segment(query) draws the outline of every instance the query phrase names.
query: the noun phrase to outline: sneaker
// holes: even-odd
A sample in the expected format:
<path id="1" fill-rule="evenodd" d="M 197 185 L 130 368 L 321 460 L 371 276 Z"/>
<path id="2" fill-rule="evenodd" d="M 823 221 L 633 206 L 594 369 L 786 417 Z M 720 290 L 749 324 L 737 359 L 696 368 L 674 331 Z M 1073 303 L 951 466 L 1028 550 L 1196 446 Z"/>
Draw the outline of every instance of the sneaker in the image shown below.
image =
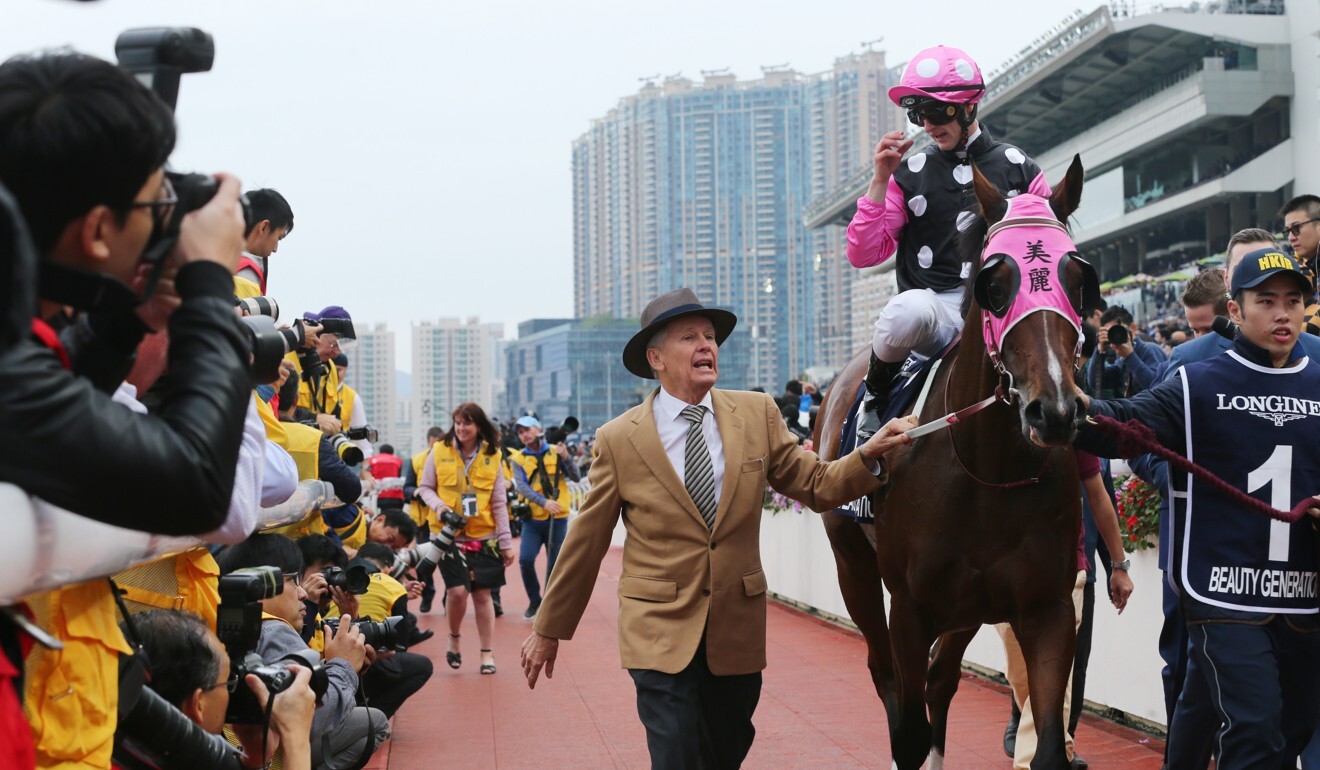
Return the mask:
<path id="1" fill-rule="evenodd" d="M 504 615 L 504 611 L 502 605 L 499 601 L 493 601 L 494 611 L 495 617 L 500 617 Z"/>
<path id="2" fill-rule="evenodd" d="M 539 604 L 530 606 L 523 614 L 523 618 L 527 620 L 531 620 L 535 618 L 539 610 Z"/>

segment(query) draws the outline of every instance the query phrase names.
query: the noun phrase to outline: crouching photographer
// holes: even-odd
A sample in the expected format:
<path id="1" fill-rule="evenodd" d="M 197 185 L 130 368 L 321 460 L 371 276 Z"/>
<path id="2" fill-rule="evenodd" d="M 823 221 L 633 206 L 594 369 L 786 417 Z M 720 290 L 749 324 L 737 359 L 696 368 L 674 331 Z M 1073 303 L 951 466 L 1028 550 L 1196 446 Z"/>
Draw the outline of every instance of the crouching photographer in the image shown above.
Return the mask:
<path id="1" fill-rule="evenodd" d="M 274 670 L 277 693 L 272 695 L 261 675 L 233 670 L 229 652 L 204 621 L 190 613 L 172 610 L 154 610 L 137 615 L 122 627 L 127 636 L 137 639 L 144 668 L 150 674 L 145 686 L 135 693 L 125 692 L 123 697 L 137 699 L 121 727 L 114 762 L 125 770 L 184 767 L 194 770 L 232 770 L 265 767 L 277 749 L 282 749 L 284 770 L 311 769 L 309 737 L 316 698 L 311 686 L 312 670 L 304 666 L 288 664 L 287 671 Z M 258 724 L 236 724 L 230 728 L 241 744 L 242 755 L 236 755 L 221 735 L 237 688 L 248 688 L 247 696 L 263 714 L 269 709 L 269 732 Z"/>
<path id="2" fill-rule="evenodd" d="M 305 620 L 305 593 L 302 588 L 303 558 L 298 546 L 285 536 L 260 533 L 225 551 L 219 558 L 222 571 L 227 574 L 243 568 L 274 567 L 281 571 L 283 578 L 281 591 L 271 598 L 261 599 L 261 629 L 255 652 L 268 667 L 292 662 L 315 667 L 323 660 L 328 686 L 320 705 L 316 708 L 311 727 L 311 753 L 313 767 L 331 770 L 360 766 L 389 735 L 388 720 L 379 710 L 356 706 L 355 696 L 359 683 L 359 672 L 365 670 L 371 652 L 349 615 L 342 617 L 338 631 L 326 628 L 323 652 L 319 656 L 300 636 Z"/>

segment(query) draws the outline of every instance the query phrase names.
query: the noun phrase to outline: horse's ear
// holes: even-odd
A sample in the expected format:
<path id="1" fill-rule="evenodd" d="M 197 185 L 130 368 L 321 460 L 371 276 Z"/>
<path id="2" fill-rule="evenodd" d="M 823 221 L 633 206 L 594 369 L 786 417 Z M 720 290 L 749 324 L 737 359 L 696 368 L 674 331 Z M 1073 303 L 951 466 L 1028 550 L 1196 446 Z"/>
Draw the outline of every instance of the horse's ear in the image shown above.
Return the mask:
<path id="1" fill-rule="evenodd" d="M 1080 205 L 1084 174 L 1080 156 L 1075 154 L 1063 180 L 1056 186 L 1051 194 L 1049 201 L 1052 210 L 1059 221 L 1065 223 Z"/>
<path id="2" fill-rule="evenodd" d="M 1001 192 L 981 174 L 974 163 L 972 165 L 974 192 L 980 204 L 983 217 L 989 226 L 1001 221 L 1007 212 L 1006 200 Z"/>

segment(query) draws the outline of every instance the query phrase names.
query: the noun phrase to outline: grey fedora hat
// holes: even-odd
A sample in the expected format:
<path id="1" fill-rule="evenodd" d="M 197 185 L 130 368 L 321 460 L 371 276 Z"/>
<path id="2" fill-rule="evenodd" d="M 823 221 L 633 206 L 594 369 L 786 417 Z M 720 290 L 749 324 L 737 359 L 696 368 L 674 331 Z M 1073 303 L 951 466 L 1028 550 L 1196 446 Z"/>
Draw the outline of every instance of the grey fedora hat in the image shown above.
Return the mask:
<path id="1" fill-rule="evenodd" d="M 658 330 L 672 321 L 685 316 L 702 315 L 710 319 L 715 329 L 716 345 L 722 344 L 736 326 L 737 318 L 731 311 L 703 306 L 690 288 L 682 288 L 662 295 L 648 303 L 641 316 L 641 329 L 630 340 L 625 347 L 622 357 L 623 362 L 628 371 L 644 379 L 654 379 L 646 354 L 647 343 Z"/>

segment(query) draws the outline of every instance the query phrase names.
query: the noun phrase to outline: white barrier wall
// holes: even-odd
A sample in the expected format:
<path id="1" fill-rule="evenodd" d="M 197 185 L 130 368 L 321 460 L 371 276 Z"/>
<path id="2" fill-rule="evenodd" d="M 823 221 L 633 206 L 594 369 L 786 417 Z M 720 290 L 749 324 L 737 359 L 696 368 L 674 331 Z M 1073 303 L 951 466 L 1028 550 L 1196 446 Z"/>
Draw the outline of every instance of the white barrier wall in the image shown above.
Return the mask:
<path id="1" fill-rule="evenodd" d="M 1093 645 L 1088 672 L 1085 697 L 1088 701 L 1125 712 L 1161 726 L 1166 722 L 1160 673 L 1163 665 L 1158 653 L 1158 637 L 1162 622 L 1160 573 L 1154 549 L 1132 553 L 1132 579 L 1136 588 L 1122 617 L 1108 603 L 1104 585 L 1097 584 Z M 768 510 L 763 515 L 761 534 L 762 560 L 771 593 L 839 617 L 849 617 L 838 587 L 834 558 L 819 515 L 811 511 L 774 513 Z M 965 662 L 1000 673 L 1005 669 L 1001 641 L 992 627 L 984 627 L 967 650 Z M 858 668 L 858 677 L 870 676 L 862 666 Z"/>

